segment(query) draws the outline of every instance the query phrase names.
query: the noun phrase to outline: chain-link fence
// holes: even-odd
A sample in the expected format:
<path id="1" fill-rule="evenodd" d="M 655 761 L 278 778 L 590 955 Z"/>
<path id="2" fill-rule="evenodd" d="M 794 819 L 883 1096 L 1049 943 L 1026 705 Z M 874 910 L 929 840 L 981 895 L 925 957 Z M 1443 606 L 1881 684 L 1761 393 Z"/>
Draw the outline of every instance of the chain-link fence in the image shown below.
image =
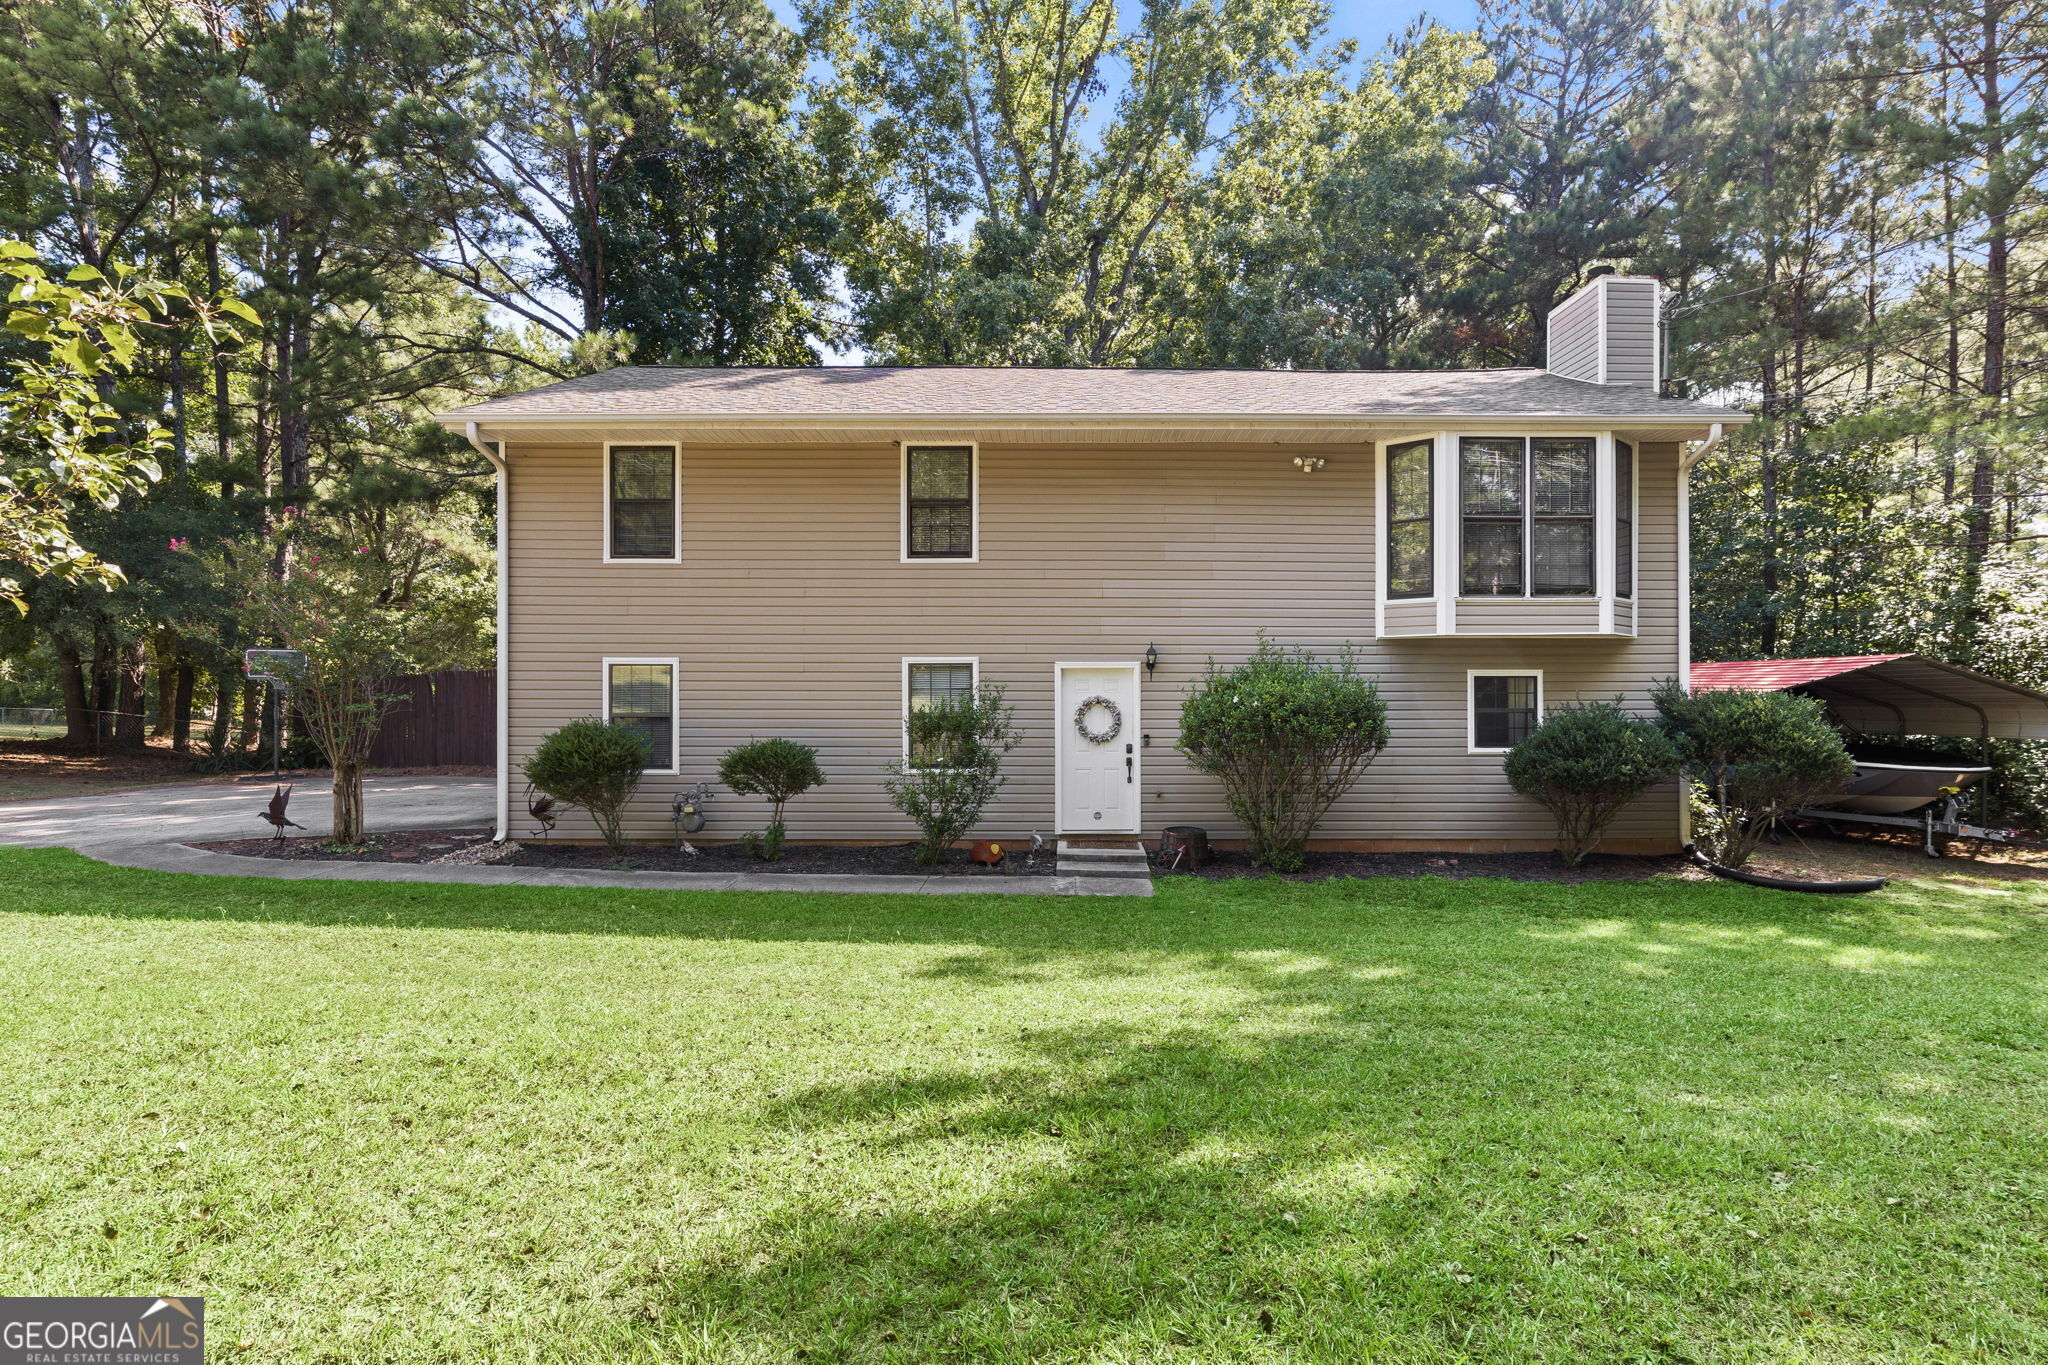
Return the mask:
<path id="1" fill-rule="evenodd" d="M 58 707 L 0 707 L 0 740 L 61 740 L 70 736 L 65 711 Z M 163 718 L 157 714 L 88 709 L 85 713 L 85 742 L 96 747 L 111 745 L 122 720 L 140 721 L 146 733 L 157 735 L 164 725 Z M 195 710 L 190 717 L 191 732 L 197 739 L 212 726 L 212 712 Z"/>
<path id="2" fill-rule="evenodd" d="M 64 712 L 60 708 L 40 707 L 0 707 L 0 739 L 40 739 L 61 737 L 67 732 Z"/>

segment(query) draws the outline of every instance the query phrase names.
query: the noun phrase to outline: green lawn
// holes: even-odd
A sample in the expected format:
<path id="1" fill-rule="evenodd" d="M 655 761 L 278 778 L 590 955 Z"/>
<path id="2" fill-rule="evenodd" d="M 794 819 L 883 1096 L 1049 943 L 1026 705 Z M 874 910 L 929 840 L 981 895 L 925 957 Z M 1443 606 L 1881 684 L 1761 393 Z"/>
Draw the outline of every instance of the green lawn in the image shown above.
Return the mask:
<path id="1" fill-rule="evenodd" d="M 1778 895 L 1720 883 L 1576 886 L 1434 881 L 1164 886 L 1153 901 L 684 894 L 185 879 L 108 868 L 63 852 L 1 852 L 0 1289 L 12 1293 L 205 1293 L 215 1360 L 1764 1361 L 2048 1359 L 2048 884 L 1916 884 L 1855 901 Z"/>

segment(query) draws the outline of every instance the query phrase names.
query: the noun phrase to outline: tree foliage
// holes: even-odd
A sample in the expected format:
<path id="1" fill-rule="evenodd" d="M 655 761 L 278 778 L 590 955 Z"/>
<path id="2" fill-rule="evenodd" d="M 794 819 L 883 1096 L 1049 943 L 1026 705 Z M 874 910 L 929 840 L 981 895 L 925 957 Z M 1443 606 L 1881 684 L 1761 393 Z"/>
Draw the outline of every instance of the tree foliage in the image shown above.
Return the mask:
<path id="1" fill-rule="evenodd" d="M 1555 708 L 1503 760 L 1510 787 L 1541 804 L 1557 820 L 1560 851 L 1569 866 L 1578 867 L 1597 846 L 1611 820 L 1651 786 L 1678 771 L 1681 759 L 1678 749 L 1656 723 L 1628 714 L 1617 701 L 1572 702 Z"/>
<path id="2" fill-rule="evenodd" d="M 211 345 L 228 350 L 240 341 L 235 324 L 254 324 L 257 316 L 237 298 L 195 298 L 177 281 L 155 279 L 116 262 L 108 272 L 80 263 L 57 277 L 26 242 L 0 240 L 0 287 L 6 287 L 6 331 L 15 340 L 0 395 L 0 562 L 26 575 L 113 586 L 123 572 L 78 541 L 71 511 L 79 502 L 111 510 L 124 496 L 162 477 L 161 458 L 171 446 L 168 429 L 127 420 L 105 391 L 112 378 L 133 371 L 149 328 L 192 327 L 205 333 Z M 0 595 L 27 611 L 26 589 L 20 578 L 0 576 Z"/>
<path id="3" fill-rule="evenodd" d="M 1653 694 L 1659 715 L 1691 778 L 1703 787 L 1714 814 L 1709 828 L 1699 831 L 1705 852 L 1723 865 L 1740 868 L 1780 817 L 1841 791 L 1855 771 L 1840 734 L 1827 721 L 1821 702 L 1778 690 L 1759 692 L 1708 689 L 1689 693 L 1674 681 L 1666 681 Z"/>
<path id="4" fill-rule="evenodd" d="M 1204 675 L 1183 700 L 1177 748 L 1197 771 L 1220 779 L 1230 812 L 1247 831 L 1252 860 L 1282 871 L 1299 871 L 1308 839 L 1327 810 L 1351 788 L 1388 742 L 1387 711 L 1374 683 L 1357 674 L 1355 656 L 1348 649 L 1328 659 L 1262 639 L 1256 652 L 1241 664 L 1226 668 L 1211 660 Z"/>

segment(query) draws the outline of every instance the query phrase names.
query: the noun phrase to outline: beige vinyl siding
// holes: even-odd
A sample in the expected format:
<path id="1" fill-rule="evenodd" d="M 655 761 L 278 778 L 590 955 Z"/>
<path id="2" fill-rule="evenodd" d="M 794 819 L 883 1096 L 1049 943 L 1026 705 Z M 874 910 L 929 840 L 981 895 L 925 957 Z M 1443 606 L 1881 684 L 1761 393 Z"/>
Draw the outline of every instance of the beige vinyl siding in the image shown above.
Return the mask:
<path id="1" fill-rule="evenodd" d="M 1607 355 L 1605 383 L 1655 389 L 1658 370 L 1657 281 L 1647 279 L 1610 278 L 1606 281 L 1605 340 Z"/>
<path id="2" fill-rule="evenodd" d="M 1432 599 L 1397 599 L 1386 602 L 1384 613 L 1385 634 L 1392 636 L 1434 635 L 1437 631 L 1437 602 Z"/>
<path id="3" fill-rule="evenodd" d="M 1597 287 L 1576 293 L 1550 313 L 1547 326 L 1546 367 L 1552 374 L 1588 382 L 1599 382 L 1601 334 L 1599 291 Z"/>
<path id="4" fill-rule="evenodd" d="M 1459 634 L 1484 635 L 1574 635 L 1600 632 L 1600 610 L 1597 598 L 1529 598 L 1460 598 L 1456 603 L 1456 629 Z"/>
<path id="5" fill-rule="evenodd" d="M 981 678 L 1005 685 L 1027 739 L 980 834 L 1054 833 L 1052 760 L 1054 663 L 1138 661 L 1155 644 L 1162 658 L 1125 733 L 1152 737 L 1143 754 L 1142 829 L 1193 821 L 1228 839 L 1237 833 L 1213 782 L 1190 771 L 1173 749 L 1179 699 L 1211 656 L 1228 663 L 1250 652 L 1258 634 L 1328 649 L 1352 642 L 1389 701 L 1394 737 L 1387 753 L 1323 825 L 1325 839 L 1473 847 L 1549 841 L 1547 818 L 1504 786 L 1498 757 L 1466 755 L 1466 669 L 1542 667 L 1547 701 L 1625 694 L 1638 706 L 1652 681 L 1676 672 L 1675 446 L 1641 448 L 1641 639 L 1374 639 L 1372 460 L 1370 446 L 1216 445 L 1208 448 L 981 445 L 980 563 L 898 562 L 900 463 L 895 445 L 681 448 L 682 564 L 602 564 L 600 448 L 512 442 L 510 453 L 510 643 L 505 662 L 513 769 L 544 735 L 570 718 L 601 711 L 599 660 L 607 656 L 678 656 L 680 773 L 648 778 L 627 825 L 637 839 L 670 838 L 669 794 L 713 775 L 718 755 L 736 742 L 779 734 L 817 747 L 829 783 L 788 809 L 795 839 L 908 839 L 915 832 L 879 791 L 882 764 L 899 753 L 903 657 L 978 658 Z M 1620 845 L 1676 846 L 1676 795 L 1664 789 L 1624 816 L 1614 831 Z M 718 792 L 701 841 L 724 842 L 767 821 L 764 804 Z M 1291 461 L 1302 452 L 1327 456 L 1322 471 L 1305 476 Z M 560 827 L 564 837 L 590 837 L 591 827 L 574 813 Z M 514 776 L 513 835 L 528 834 Z"/>

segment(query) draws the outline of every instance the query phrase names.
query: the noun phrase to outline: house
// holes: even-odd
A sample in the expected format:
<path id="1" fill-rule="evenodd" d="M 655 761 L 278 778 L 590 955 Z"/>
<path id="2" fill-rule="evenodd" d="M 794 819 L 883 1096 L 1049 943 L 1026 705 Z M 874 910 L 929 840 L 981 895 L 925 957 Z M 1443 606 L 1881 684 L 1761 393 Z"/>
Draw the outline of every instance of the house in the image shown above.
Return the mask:
<path id="1" fill-rule="evenodd" d="M 1347 372 L 966 368 L 619 368 L 442 414 L 492 459 L 500 475 L 500 831 L 525 834 L 517 766 L 547 733 L 574 717 L 600 714 L 644 727 L 656 752 L 627 828 L 636 839 L 671 838 L 670 795 L 713 776 L 720 753 L 749 737 L 785 736 L 817 747 L 829 783 L 791 808 L 795 839 L 901 842 L 915 833 L 880 790 L 883 763 L 903 753 L 905 709 L 984 681 L 1003 684 L 1026 736 L 985 832 L 1156 833 L 1164 823 L 1201 823 L 1226 842 L 1234 831 L 1218 787 L 1175 753 L 1179 701 L 1209 661 L 1242 658 L 1261 635 L 1326 650 L 1351 643 L 1389 704 L 1392 742 L 1319 830 L 1321 847 L 1514 851 L 1553 846 L 1551 819 L 1506 787 L 1500 757 L 1553 703 L 1620 696 L 1639 708 L 1655 682 L 1687 673 L 1685 472 L 1743 413 L 1661 396 L 1660 287 L 1650 278 L 1598 277 L 1551 316 L 1547 370 Z M 1670 851 L 1681 843 L 1681 798 L 1666 784 L 1618 819 L 1605 846 L 1620 851 Z M 725 793 L 709 806 L 713 839 L 765 824 L 765 810 Z"/>

